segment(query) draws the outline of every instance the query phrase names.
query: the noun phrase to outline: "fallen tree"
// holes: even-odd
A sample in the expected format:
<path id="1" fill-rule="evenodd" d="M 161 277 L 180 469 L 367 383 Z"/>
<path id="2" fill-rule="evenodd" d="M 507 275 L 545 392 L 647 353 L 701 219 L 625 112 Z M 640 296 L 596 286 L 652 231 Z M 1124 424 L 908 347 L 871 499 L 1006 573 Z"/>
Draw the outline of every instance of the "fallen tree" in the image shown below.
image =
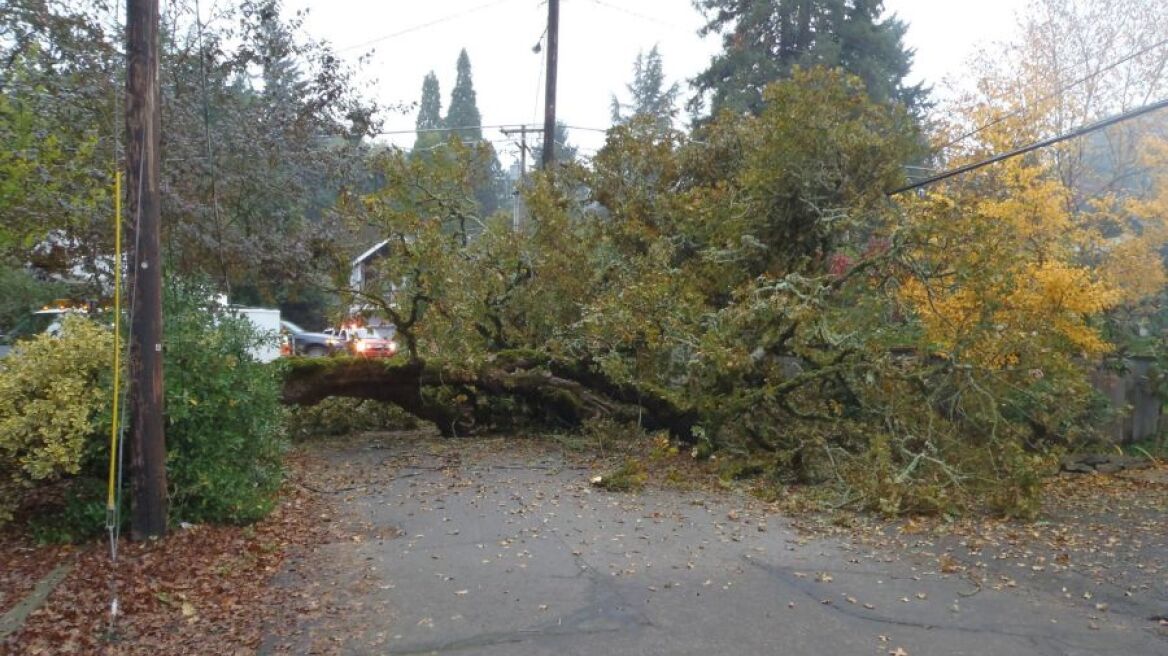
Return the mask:
<path id="1" fill-rule="evenodd" d="M 293 405 L 314 405 L 330 397 L 345 397 L 393 403 L 423 420 L 433 422 L 445 437 L 514 428 L 523 424 L 545 427 L 575 427 L 590 419 L 610 418 L 619 421 L 639 422 L 647 430 L 667 430 L 679 439 L 690 440 L 697 414 L 657 392 L 615 383 L 585 362 L 559 362 L 534 352 L 496 354 L 479 366 L 471 367 L 454 363 L 422 360 L 388 361 L 359 358 L 298 358 L 290 361 L 284 383 L 283 401 Z"/>
<path id="2" fill-rule="evenodd" d="M 925 158 L 917 122 L 899 106 L 871 101 L 862 81 L 829 70 L 811 70 L 769 88 L 759 114 L 717 117 L 690 137 L 635 122 L 614 128 L 589 166 L 561 166 L 554 175 L 536 175 L 523 194 L 529 222 L 518 232 L 504 214 L 478 216 L 468 169 L 473 157 L 456 143 L 433 159 L 389 150 L 376 160 L 384 186 L 338 207 L 335 218 L 349 233 L 383 235 L 376 262 L 357 289 L 349 289 L 352 255 L 338 248 L 333 272 L 343 305 L 361 307 L 396 326 L 403 362 L 307 362 L 294 365 L 285 391 L 288 402 L 311 403 L 331 395 L 390 401 L 452 435 L 489 429 L 524 434 L 522 424 L 570 427 L 597 417 L 669 432 L 694 446 L 694 457 L 717 454 L 723 464 L 740 457 L 770 485 L 826 484 L 840 491 L 839 502 L 891 513 L 951 513 L 981 506 L 1003 514 L 1032 516 L 1039 511 L 1043 474 L 1054 471 L 1059 451 L 1089 443 L 1109 418 L 1080 363 L 1122 347 L 1107 340 L 1133 319 L 1160 326 L 1143 308 L 1160 308 L 1164 284 L 1163 184 L 1147 200 L 1074 210 L 1053 159 L 1018 158 L 968 173 L 960 185 L 935 185 L 925 197 L 887 196 L 904 184 L 904 163 Z M 1102 247 L 1097 236 L 1117 229 L 1114 216 L 1141 217 L 1119 248 Z M 630 437 L 638 434 L 615 425 L 587 428 Z"/>

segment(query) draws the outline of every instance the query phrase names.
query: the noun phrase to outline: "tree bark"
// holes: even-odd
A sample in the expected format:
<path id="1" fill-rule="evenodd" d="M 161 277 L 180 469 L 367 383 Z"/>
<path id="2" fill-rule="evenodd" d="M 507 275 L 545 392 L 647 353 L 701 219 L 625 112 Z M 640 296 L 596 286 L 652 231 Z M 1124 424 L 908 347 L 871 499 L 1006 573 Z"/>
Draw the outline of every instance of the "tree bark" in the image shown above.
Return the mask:
<path id="1" fill-rule="evenodd" d="M 433 422 L 445 436 L 453 436 L 508 429 L 522 425 L 554 428 L 575 427 L 590 419 L 606 418 L 640 423 L 646 430 L 667 430 L 680 439 L 691 440 L 697 414 L 678 405 L 663 395 L 612 381 L 585 362 L 556 362 L 535 353 L 503 354 L 477 368 L 460 367 L 449 363 L 431 363 L 418 360 L 402 363 L 346 358 L 293 360 L 284 382 L 283 399 L 286 404 L 313 405 L 332 396 L 366 399 L 393 403 L 422 419 Z"/>

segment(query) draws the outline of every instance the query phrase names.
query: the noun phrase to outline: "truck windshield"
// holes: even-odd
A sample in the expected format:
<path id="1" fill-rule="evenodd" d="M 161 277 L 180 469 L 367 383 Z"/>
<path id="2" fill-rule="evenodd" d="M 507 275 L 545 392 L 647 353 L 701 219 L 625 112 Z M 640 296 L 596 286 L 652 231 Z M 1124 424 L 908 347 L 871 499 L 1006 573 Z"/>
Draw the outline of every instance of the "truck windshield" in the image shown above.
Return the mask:
<path id="1" fill-rule="evenodd" d="M 396 334 L 396 328 L 392 326 L 380 326 L 369 329 L 377 337 L 383 339 L 392 339 Z"/>
<path id="2" fill-rule="evenodd" d="M 21 318 L 6 335 L 9 340 L 17 338 L 29 337 L 37 335 L 44 332 L 53 322 L 59 315 L 55 313 L 34 313 Z"/>

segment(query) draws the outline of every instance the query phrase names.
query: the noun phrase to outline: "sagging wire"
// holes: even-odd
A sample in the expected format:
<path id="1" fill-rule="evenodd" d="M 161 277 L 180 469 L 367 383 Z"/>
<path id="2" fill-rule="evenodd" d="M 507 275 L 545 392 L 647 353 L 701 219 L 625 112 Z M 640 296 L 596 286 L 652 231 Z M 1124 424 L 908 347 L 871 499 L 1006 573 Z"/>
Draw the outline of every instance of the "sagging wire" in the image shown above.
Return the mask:
<path id="1" fill-rule="evenodd" d="M 106 526 L 110 542 L 111 571 L 110 576 L 110 604 L 109 633 L 113 634 L 119 614 L 119 602 L 116 573 L 121 526 L 121 512 L 124 494 L 124 462 L 128 399 L 129 390 L 127 385 L 121 385 L 120 390 L 115 384 L 115 392 L 121 403 L 115 402 L 117 410 L 113 414 L 111 433 L 111 472 L 116 472 L 112 476 L 113 502 L 107 504 L 107 519 Z M 139 154 L 139 166 L 135 208 L 133 261 L 126 263 L 126 271 L 137 271 L 140 248 L 141 204 L 143 178 L 145 161 L 143 144 L 143 152 Z M 115 204 L 118 224 L 115 228 L 116 240 L 115 251 L 119 253 L 116 257 L 115 279 L 121 283 L 121 258 L 120 173 L 115 178 L 119 194 Z M 115 316 L 115 350 L 124 355 L 120 362 L 130 362 L 131 340 L 127 339 L 123 348 L 120 343 L 121 339 L 120 329 L 121 323 L 119 311 Z M 135 314 L 135 300 L 131 294 L 127 315 L 127 323 L 132 326 Z M 115 305 L 121 306 L 122 285 L 115 286 Z M 116 449 L 114 437 L 116 433 Z"/>
<path id="2" fill-rule="evenodd" d="M 113 139 L 111 156 L 114 172 L 114 229 L 115 237 L 114 252 L 114 303 L 113 376 L 108 487 L 107 491 L 106 528 L 109 538 L 111 566 L 109 573 L 109 604 L 108 635 L 113 636 L 119 611 L 119 599 L 117 581 L 117 559 L 121 520 L 120 512 L 123 466 L 121 455 L 124 443 L 124 409 L 127 398 L 122 388 L 121 327 L 122 273 L 122 208 L 121 133 L 119 127 L 119 97 L 116 84 L 111 91 L 111 110 L 112 122 L 111 131 Z M 115 2 L 109 7 L 114 34 L 118 32 L 121 25 L 119 18 L 122 2 Z"/>
<path id="3" fill-rule="evenodd" d="M 119 411 L 121 398 L 121 311 L 122 289 L 122 241 L 121 237 L 122 223 L 121 171 L 115 171 L 114 186 L 114 221 L 115 243 L 114 290 L 113 384 L 110 436 L 110 448 L 106 516 L 106 528 L 110 535 L 111 560 L 116 561 L 117 544 L 114 534 L 114 529 L 118 522 L 117 491 L 116 487 L 119 467 L 119 429 L 122 423 Z"/>
<path id="4" fill-rule="evenodd" d="M 219 264 L 222 275 L 223 292 L 230 294 L 230 280 L 224 248 L 224 226 L 220 210 L 218 189 L 217 172 L 211 132 L 210 109 L 208 86 L 208 75 L 206 61 L 206 50 L 204 40 L 204 28 L 201 16 L 200 0 L 195 0 L 194 5 L 199 53 L 199 67 L 201 79 L 201 96 L 206 157 L 209 171 L 212 201 L 212 208 L 215 225 Z"/>

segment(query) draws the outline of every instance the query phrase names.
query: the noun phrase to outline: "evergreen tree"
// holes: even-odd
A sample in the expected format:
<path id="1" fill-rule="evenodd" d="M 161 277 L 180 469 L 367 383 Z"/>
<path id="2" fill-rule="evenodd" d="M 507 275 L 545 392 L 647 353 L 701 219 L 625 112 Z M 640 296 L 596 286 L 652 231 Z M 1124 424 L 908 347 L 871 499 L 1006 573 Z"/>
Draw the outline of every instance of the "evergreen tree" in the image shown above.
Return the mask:
<path id="1" fill-rule="evenodd" d="M 259 95 L 260 104 L 264 109 L 261 121 L 268 130 L 275 133 L 304 126 L 309 119 L 304 113 L 307 108 L 301 101 L 308 89 L 308 85 L 296 59 L 295 43 L 292 32 L 294 28 L 281 18 L 282 4 L 277 0 L 262 0 L 254 4 L 254 39 L 258 58 L 262 68 L 263 87 Z M 302 193 L 270 195 L 264 203 L 258 196 L 251 199 L 253 209 L 266 215 L 267 220 L 281 222 L 280 232 L 292 232 L 291 225 L 302 217 L 308 208 L 294 199 L 305 199 Z M 278 189 L 305 191 L 308 183 L 303 172 L 289 160 L 271 160 L 264 164 L 257 164 L 257 173 L 262 169 L 266 178 Z M 245 97 L 252 96 L 251 92 L 245 92 Z M 253 215 L 248 221 L 257 220 Z"/>
<path id="2" fill-rule="evenodd" d="M 793 68 L 818 66 L 839 67 L 862 78 L 874 99 L 900 101 L 913 110 L 920 107 L 927 92 L 921 85 L 906 86 L 903 81 L 911 67 L 913 52 L 902 45 L 907 25 L 894 17 L 881 20 L 884 0 L 694 0 L 695 6 L 706 14 L 708 21 L 701 31 L 702 35 L 714 33 L 723 35 L 723 51 L 714 56 L 709 67 L 691 81 L 698 95 L 688 104 L 692 113 L 700 114 L 708 98 L 711 114 L 725 110 L 758 114 L 762 106 L 762 88 L 771 82 L 789 77 Z"/>
<path id="3" fill-rule="evenodd" d="M 567 163 L 574 162 L 577 156 L 578 147 L 569 143 L 568 128 L 566 124 L 558 120 L 555 125 L 555 161 L 561 163 Z"/>
<path id="4" fill-rule="evenodd" d="M 575 161 L 578 153 L 578 147 L 569 142 L 568 126 L 564 122 L 557 120 L 554 129 L 554 159 L 557 164 L 567 164 Z M 544 142 L 542 129 L 529 147 L 530 161 L 535 168 L 540 168 Z"/>
<path id="5" fill-rule="evenodd" d="M 443 140 L 441 133 L 433 131 L 443 126 L 441 111 L 441 99 L 438 79 L 433 70 L 424 77 L 421 99 L 416 124 L 417 133 L 414 147 L 415 151 L 431 147 Z"/>
<path id="6" fill-rule="evenodd" d="M 457 76 L 444 126 L 452 129 L 457 128 L 454 132 L 466 143 L 473 143 L 482 139 L 481 120 L 481 115 L 477 107 L 469 57 L 465 49 L 460 52 L 457 63 Z"/>
<path id="7" fill-rule="evenodd" d="M 444 137 L 456 136 L 466 145 L 476 145 L 483 141 L 481 125 L 482 120 L 477 105 L 469 56 L 464 47 L 460 52 L 457 62 L 457 75 L 444 125 L 450 130 Z M 494 149 L 488 143 L 476 152 L 474 189 L 481 216 L 488 216 L 499 208 L 503 195 L 502 188 L 503 172 Z"/>
<path id="8" fill-rule="evenodd" d="M 634 75 L 632 83 L 626 86 L 633 101 L 627 104 L 621 103 L 614 93 L 612 100 L 612 120 L 614 124 L 625 124 L 635 116 L 648 116 L 654 118 L 657 126 L 660 130 L 666 130 L 672 127 L 672 122 L 677 112 L 676 104 L 680 91 L 677 82 L 666 88 L 661 56 L 656 45 L 647 53 L 639 53 L 634 63 Z"/>
<path id="9" fill-rule="evenodd" d="M 433 70 L 424 77 L 422 93 L 416 124 L 417 130 L 430 130 L 442 127 L 440 89 L 438 79 Z"/>
<path id="10" fill-rule="evenodd" d="M 263 94 L 268 106 L 278 114 L 272 118 L 293 121 L 294 117 L 284 113 L 295 109 L 296 101 L 307 87 L 295 58 L 295 46 L 290 27 L 280 19 L 281 3 L 275 0 L 267 0 L 260 5 L 260 22 L 257 31 L 259 56 L 262 67 Z"/>
<path id="11" fill-rule="evenodd" d="M 494 147 L 489 142 L 483 142 L 482 147 L 476 158 L 474 194 L 481 216 L 486 217 L 500 209 L 508 201 L 508 182 Z"/>
<path id="12" fill-rule="evenodd" d="M 476 105 L 476 96 L 473 86 L 470 61 L 464 48 L 460 53 L 457 64 L 457 76 L 446 118 L 442 118 L 439 81 L 432 71 L 424 79 L 416 126 L 418 132 L 411 157 L 423 157 L 430 160 L 451 162 L 452 151 L 448 149 L 455 138 L 470 149 L 467 153 L 471 163 L 467 171 L 471 175 L 473 191 L 480 215 L 484 217 L 497 210 L 504 197 L 502 169 L 493 147 L 482 139 L 481 116 Z"/>

